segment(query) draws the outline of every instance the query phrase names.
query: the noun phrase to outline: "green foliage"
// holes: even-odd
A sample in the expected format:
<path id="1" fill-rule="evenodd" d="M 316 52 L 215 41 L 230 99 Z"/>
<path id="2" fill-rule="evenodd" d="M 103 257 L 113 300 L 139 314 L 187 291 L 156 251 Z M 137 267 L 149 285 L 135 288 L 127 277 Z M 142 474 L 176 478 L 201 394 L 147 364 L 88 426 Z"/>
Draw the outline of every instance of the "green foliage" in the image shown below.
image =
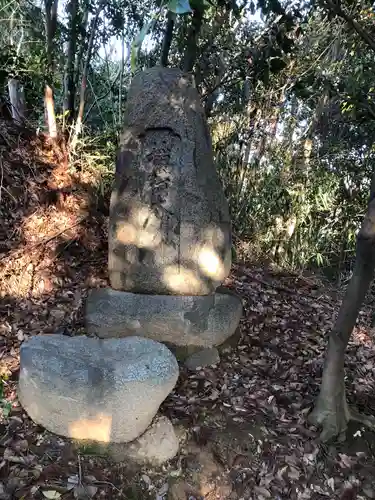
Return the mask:
<path id="1" fill-rule="evenodd" d="M 145 24 L 139 33 L 134 40 L 132 44 L 131 53 L 131 68 L 134 73 L 137 68 L 137 64 L 138 56 L 142 46 L 144 40 L 146 36 L 153 28 L 155 24 L 157 16 L 154 16 L 151 21 Z"/>
<path id="2" fill-rule="evenodd" d="M 2 412 L 3 418 L 7 419 L 11 411 L 12 406 L 10 402 L 5 398 L 4 386 L 5 382 L 3 378 L 0 378 L 0 407 Z"/>
<path id="3" fill-rule="evenodd" d="M 150 0 L 129 3 L 124 0 L 107 0 L 99 17 L 93 40 L 93 57 L 89 65 L 82 134 L 70 159 L 71 168 L 91 173 L 100 196 L 108 196 L 112 180 L 116 147 L 129 84 L 135 71 L 159 63 L 169 12 L 173 14 L 173 31 L 168 60 L 169 66 L 182 67 L 195 12 L 202 13 L 202 24 L 197 38 L 195 72 L 196 82 L 213 131 L 216 161 L 230 203 L 236 242 L 242 241 L 258 255 L 265 255 L 288 267 L 324 266 L 336 273 L 350 265 L 355 247 L 355 236 L 365 209 L 375 156 L 375 93 L 373 81 L 375 70 L 374 53 L 349 23 L 309 2 L 288 3 L 280 0 L 237 1 L 185 0 Z M 21 0 L 5 4 L 4 14 L 0 20 L 0 37 L 3 49 L 0 55 L 0 87 L 6 92 L 8 77 L 17 77 L 25 86 L 29 121 L 39 126 L 44 124 L 43 96 L 46 73 L 45 19 L 43 10 L 36 4 Z M 54 64 L 52 82 L 57 119 L 64 121 L 64 91 L 63 78 L 66 61 L 66 47 L 71 35 L 66 20 L 59 19 L 54 48 Z M 83 21 L 87 6 L 92 18 L 99 6 L 99 0 L 78 0 L 77 33 L 75 72 L 77 109 L 81 79 L 91 32 Z M 374 14 L 368 1 L 362 0 L 349 10 L 366 32 L 372 34 Z M 130 51 L 122 66 L 118 53 L 120 38 Z M 111 45 L 116 37 L 117 59 L 112 58 Z M 240 256 L 240 248 L 233 251 Z"/>
<path id="4" fill-rule="evenodd" d="M 238 163 L 224 155 L 218 158 L 219 169 L 229 201 L 235 234 L 243 241 L 251 242 L 251 251 L 259 255 L 264 254 L 281 265 L 297 269 L 319 266 L 336 266 L 342 240 L 342 226 L 352 216 L 340 199 L 339 178 L 322 169 L 317 171 L 313 177 L 292 167 L 290 157 L 285 156 L 282 150 L 276 150 L 272 159 L 273 167 L 269 168 L 258 164 L 238 167 Z M 351 240 L 347 247 L 347 252 L 353 252 L 355 241 L 353 237 L 360 214 L 347 229 L 346 237 Z"/>

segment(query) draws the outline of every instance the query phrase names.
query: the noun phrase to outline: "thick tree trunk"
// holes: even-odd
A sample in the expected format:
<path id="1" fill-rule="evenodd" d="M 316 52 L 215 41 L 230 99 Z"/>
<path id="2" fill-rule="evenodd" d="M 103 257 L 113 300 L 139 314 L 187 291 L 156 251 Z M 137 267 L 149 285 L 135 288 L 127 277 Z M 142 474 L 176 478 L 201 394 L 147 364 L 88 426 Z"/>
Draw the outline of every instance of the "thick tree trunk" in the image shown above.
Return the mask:
<path id="1" fill-rule="evenodd" d="M 313 411 L 309 416 L 310 422 L 316 425 L 322 426 L 321 440 L 325 440 L 345 434 L 349 419 L 362 420 L 349 411 L 345 397 L 344 370 L 345 351 L 358 316 L 359 311 L 374 275 L 375 263 L 375 200 L 372 192 L 370 203 L 357 238 L 356 264 L 336 321 L 330 336 L 326 355 L 320 392 Z M 373 425 L 369 418 L 363 418 L 364 423 Z"/>
<path id="2" fill-rule="evenodd" d="M 25 119 L 25 104 L 24 91 L 23 87 L 18 80 L 14 78 L 10 78 L 8 81 L 8 86 L 9 98 L 11 105 L 11 110 L 13 121 L 18 124 L 22 124 Z"/>
<path id="3" fill-rule="evenodd" d="M 48 70 L 51 71 L 53 64 L 53 41 L 56 31 L 57 24 L 57 20 L 58 0 L 45 0 L 46 29 L 47 58 Z"/>
<path id="4" fill-rule="evenodd" d="M 75 95 L 75 81 L 74 68 L 77 39 L 77 24 L 78 4 L 78 0 L 70 0 L 69 9 L 70 13 L 69 28 L 69 40 L 67 54 L 67 60 L 65 72 L 64 106 L 64 116 L 66 113 L 66 120 L 70 125 L 73 121 L 74 117 Z"/>
<path id="5" fill-rule="evenodd" d="M 167 16 L 167 23 L 164 35 L 162 47 L 161 58 L 161 66 L 168 67 L 168 61 L 169 53 L 172 41 L 174 25 L 176 15 L 172 12 L 168 11 Z"/>

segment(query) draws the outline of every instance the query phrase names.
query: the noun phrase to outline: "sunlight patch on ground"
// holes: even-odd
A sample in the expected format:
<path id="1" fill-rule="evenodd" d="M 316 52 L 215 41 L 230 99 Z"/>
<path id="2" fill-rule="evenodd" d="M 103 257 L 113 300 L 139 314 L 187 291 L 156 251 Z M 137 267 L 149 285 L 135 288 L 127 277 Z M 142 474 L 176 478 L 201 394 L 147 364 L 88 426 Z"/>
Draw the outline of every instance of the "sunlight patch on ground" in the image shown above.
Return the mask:
<path id="1" fill-rule="evenodd" d="M 38 210 L 29 216 L 25 218 L 22 228 L 24 239 L 26 244 L 33 244 L 41 242 L 45 239 L 53 236 L 60 232 L 69 231 L 69 237 L 73 237 L 78 230 L 70 229 L 75 220 L 70 213 L 64 211 L 56 210 L 53 208 L 47 211 L 42 209 Z"/>
<path id="2" fill-rule="evenodd" d="M 375 332 L 373 332 L 369 329 L 365 328 L 361 326 L 359 327 L 355 327 L 352 334 L 351 341 L 352 341 L 356 343 L 367 345 L 365 346 L 373 348 L 375 347 L 374 340 L 375 336 Z"/>

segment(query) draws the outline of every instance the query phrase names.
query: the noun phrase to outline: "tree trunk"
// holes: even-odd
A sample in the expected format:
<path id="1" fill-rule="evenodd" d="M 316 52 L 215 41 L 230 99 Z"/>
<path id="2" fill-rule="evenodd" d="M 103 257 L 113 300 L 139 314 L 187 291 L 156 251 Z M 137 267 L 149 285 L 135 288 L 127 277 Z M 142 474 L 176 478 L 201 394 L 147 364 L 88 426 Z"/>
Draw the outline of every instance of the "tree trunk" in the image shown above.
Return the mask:
<path id="1" fill-rule="evenodd" d="M 106 45 L 104 45 L 105 57 L 105 61 L 106 65 L 108 82 L 109 84 L 110 100 L 112 111 L 112 125 L 114 130 L 116 127 L 116 116 L 114 100 L 113 86 L 111 83 L 111 73 L 109 63 L 111 52 L 108 55 Z"/>
<path id="2" fill-rule="evenodd" d="M 54 101 L 52 88 L 47 84 L 45 87 L 45 109 L 47 125 L 48 125 L 49 135 L 52 139 L 56 139 L 58 134 L 57 129 L 57 125 L 56 121 Z"/>
<path id="3" fill-rule="evenodd" d="M 260 105 L 255 114 L 253 107 L 249 103 L 248 107 L 249 125 L 247 142 L 246 146 L 244 150 L 243 163 L 245 167 L 249 165 L 250 161 L 250 157 L 253 144 L 256 132 L 259 127 L 262 117 L 262 109 Z"/>
<path id="4" fill-rule="evenodd" d="M 47 58 L 48 70 L 51 71 L 53 64 L 53 41 L 56 31 L 57 24 L 57 20 L 58 0 L 45 0 L 46 29 Z"/>
<path id="5" fill-rule="evenodd" d="M 326 441 L 334 437 L 343 435 L 347 429 L 347 424 L 350 419 L 360 420 L 359 416 L 354 416 L 349 410 L 345 397 L 344 370 L 345 351 L 360 310 L 362 304 L 374 275 L 375 263 L 375 202 L 374 193 L 372 192 L 367 211 L 357 238 L 356 261 L 352 277 L 349 284 L 333 329 L 330 335 L 326 355 L 320 392 L 313 411 L 309 416 L 309 421 L 315 425 L 322 426 L 321 440 Z M 369 419 L 363 419 L 363 423 L 369 424 Z"/>
<path id="6" fill-rule="evenodd" d="M 125 34 L 123 30 L 122 37 L 122 42 L 121 59 L 120 74 L 119 89 L 119 93 L 118 114 L 118 119 L 119 127 L 121 127 L 122 121 L 122 104 L 123 76 L 124 72 L 125 56 Z"/>
<path id="7" fill-rule="evenodd" d="M 13 121 L 18 124 L 22 124 L 25 119 L 25 104 L 24 91 L 23 87 L 18 80 L 14 78 L 10 78 L 8 81 L 8 87 L 9 97 L 11 105 L 11 110 Z"/>
<path id="8" fill-rule="evenodd" d="M 45 106 L 46 118 L 50 137 L 54 139 L 57 137 L 57 127 L 55 113 L 52 80 L 53 82 L 53 53 L 54 47 L 53 40 L 56 32 L 57 22 L 57 18 L 58 0 L 45 0 L 46 31 L 47 61 L 46 81 L 45 92 Z"/>
<path id="9" fill-rule="evenodd" d="M 73 122 L 74 116 L 75 94 L 76 89 L 75 84 L 74 66 L 77 40 L 77 24 L 78 4 L 78 0 L 70 0 L 69 8 L 70 12 L 69 31 L 69 41 L 67 53 L 67 60 L 65 72 L 64 106 L 64 118 L 66 115 L 67 123 L 70 124 Z"/>
<path id="10" fill-rule="evenodd" d="M 79 49 L 77 53 L 75 58 L 74 69 L 74 88 L 77 89 L 79 81 L 82 66 L 82 62 L 84 59 L 84 55 L 86 47 L 86 38 L 89 9 L 88 1 L 85 0 L 84 4 L 84 8 L 82 16 L 82 20 L 78 30 L 79 34 L 78 41 Z"/>
<path id="11" fill-rule="evenodd" d="M 187 38 L 186 47 L 183 64 L 183 70 L 186 72 L 192 72 L 196 59 L 197 55 L 197 48 L 198 36 L 201 28 L 203 17 L 203 12 L 197 9 L 195 9 L 193 14 L 191 23 Z"/>
<path id="12" fill-rule="evenodd" d="M 172 12 L 168 11 L 167 16 L 167 23 L 164 35 L 162 47 L 161 58 L 161 66 L 168 67 L 168 61 L 169 53 L 172 41 L 174 25 L 176 15 Z"/>
<path id="13" fill-rule="evenodd" d="M 90 36 L 87 51 L 85 63 L 83 71 L 81 85 L 79 106 L 74 135 L 72 142 L 72 146 L 74 150 L 74 148 L 78 137 L 81 131 L 83 120 L 85 102 L 85 98 L 87 85 L 87 79 L 91 60 L 92 52 L 96 31 L 96 26 L 101 12 L 106 0 L 102 0 L 98 5 L 96 14 L 91 23 L 90 30 Z"/>

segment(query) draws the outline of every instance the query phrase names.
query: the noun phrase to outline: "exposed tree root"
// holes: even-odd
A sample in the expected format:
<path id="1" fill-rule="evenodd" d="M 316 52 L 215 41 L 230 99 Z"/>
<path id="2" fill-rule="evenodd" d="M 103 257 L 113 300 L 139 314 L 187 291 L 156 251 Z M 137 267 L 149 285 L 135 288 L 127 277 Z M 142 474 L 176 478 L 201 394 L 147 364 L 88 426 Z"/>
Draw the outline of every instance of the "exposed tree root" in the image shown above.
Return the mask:
<path id="1" fill-rule="evenodd" d="M 326 442 L 334 438 L 338 438 L 340 440 L 345 439 L 346 432 L 349 420 L 350 420 L 350 413 L 345 398 L 340 398 L 333 407 L 329 404 L 330 402 L 319 397 L 313 411 L 308 415 L 308 420 L 311 424 L 323 428 L 320 437 L 321 441 Z"/>
<path id="2" fill-rule="evenodd" d="M 342 441 L 346 439 L 346 432 L 349 421 L 354 421 L 362 424 L 370 429 L 375 431 L 375 416 L 367 415 L 363 415 L 353 408 L 349 408 L 346 400 L 342 401 L 336 408 L 329 408 L 318 400 L 317 404 L 313 410 L 308 416 L 308 420 L 311 424 L 321 428 L 320 441 L 325 442 L 335 439 Z"/>
<path id="3" fill-rule="evenodd" d="M 375 430 L 375 416 L 371 415 L 364 415 L 360 413 L 356 410 L 352 408 L 350 410 L 350 420 L 353 421 L 360 423 L 367 427 L 371 430 Z"/>

